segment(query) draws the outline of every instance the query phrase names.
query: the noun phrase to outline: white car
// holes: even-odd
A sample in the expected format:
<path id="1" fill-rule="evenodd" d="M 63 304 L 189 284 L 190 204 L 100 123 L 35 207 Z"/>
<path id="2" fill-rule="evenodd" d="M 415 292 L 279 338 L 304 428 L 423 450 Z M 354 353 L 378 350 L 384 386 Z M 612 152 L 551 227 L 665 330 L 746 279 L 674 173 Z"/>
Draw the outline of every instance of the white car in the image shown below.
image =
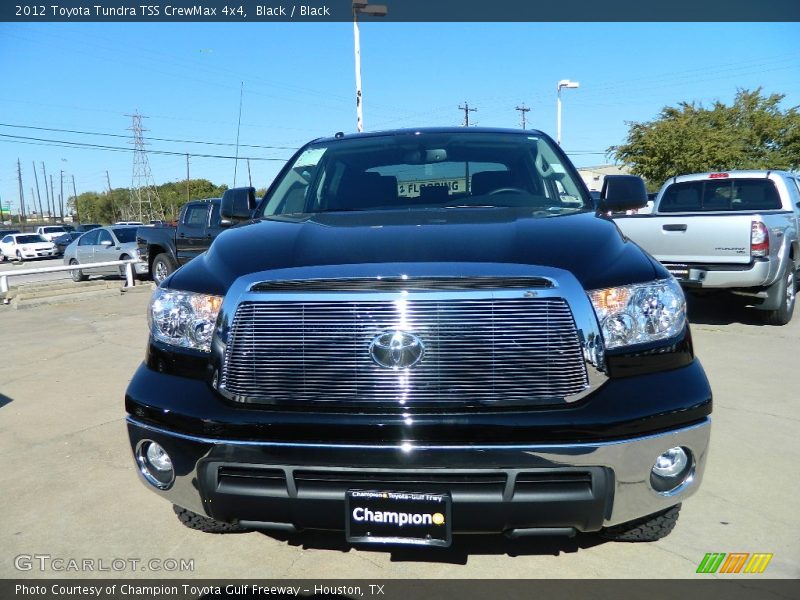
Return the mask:
<path id="1" fill-rule="evenodd" d="M 52 257 L 56 256 L 57 252 L 55 244 L 47 240 L 37 233 L 19 233 L 7 235 L 0 240 L 0 261 L 4 261 L 7 259 L 16 259 L 21 261 L 27 259 Z"/>
<path id="2" fill-rule="evenodd" d="M 52 242 L 55 238 L 60 236 L 68 232 L 66 228 L 62 226 L 41 226 L 36 229 L 36 233 L 43 237 L 47 241 Z"/>

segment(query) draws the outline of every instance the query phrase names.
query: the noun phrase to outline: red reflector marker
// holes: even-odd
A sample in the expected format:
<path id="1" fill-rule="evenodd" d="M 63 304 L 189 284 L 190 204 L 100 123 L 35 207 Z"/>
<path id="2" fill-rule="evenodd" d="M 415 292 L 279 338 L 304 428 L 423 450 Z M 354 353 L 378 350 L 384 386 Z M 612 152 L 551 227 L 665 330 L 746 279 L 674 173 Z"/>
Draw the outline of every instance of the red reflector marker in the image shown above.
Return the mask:
<path id="1" fill-rule="evenodd" d="M 713 179 L 722 178 L 728 178 L 730 174 L 726 173 L 713 173 L 709 175 L 709 178 Z"/>

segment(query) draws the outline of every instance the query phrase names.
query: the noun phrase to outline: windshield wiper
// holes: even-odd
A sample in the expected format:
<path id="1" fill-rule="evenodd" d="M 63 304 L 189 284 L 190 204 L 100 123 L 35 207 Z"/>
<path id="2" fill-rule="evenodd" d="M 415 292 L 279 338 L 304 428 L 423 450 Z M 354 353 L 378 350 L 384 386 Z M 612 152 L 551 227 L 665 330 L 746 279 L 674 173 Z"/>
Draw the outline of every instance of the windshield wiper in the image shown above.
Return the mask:
<path id="1" fill-rule="evenodd" d="M 452 204 L 442 206 L 441 208 L 449 209 L 472 208 L 509 208 L 508 205 L 482 204 Z"/>

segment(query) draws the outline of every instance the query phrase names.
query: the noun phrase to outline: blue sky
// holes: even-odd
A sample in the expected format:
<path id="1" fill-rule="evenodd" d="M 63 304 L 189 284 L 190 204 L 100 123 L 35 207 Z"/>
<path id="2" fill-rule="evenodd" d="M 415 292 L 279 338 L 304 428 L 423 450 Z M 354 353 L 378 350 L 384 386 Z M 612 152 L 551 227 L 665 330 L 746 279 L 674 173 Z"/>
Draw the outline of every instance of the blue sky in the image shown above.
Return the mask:
<path id="1" fill-rule="evenodd" d="M 177 156 L 151 154 L 149 160 L 155 183 L 180 180 L 187 174 L 184 153 L 234 156 L 241 83 L 243 94 L 239 156 L 250 156 L 253 185 L 265 188 L 292 150 L 312 138 L 355 129 L 353 36 L 352 23 L 185 23 L 0 23 L 0 140 L 0 199 L 18 207 L 17 158 L 21 162 L 25 202 L 30 203 L 34 163 L 42 186 L 41 161 L 54 177 L 55 193 L 59 194 L 59 174 L 64 170 L 66 196 L 71 194 L 73 174 L 78 192 L 106 189 L 106 170 L 113 187 L 130 186 L 133 169 L 132 152 L 55 146 L 52 142 L 3 137 L 16 136 L 129 148 L 131 127 L 130 113 L 145 114 L 146 137 L 185 141 L 149 141 L 148 148 L 182 154 Z M 520 127 L 520 113 L 513 109 L 525 102 L 529 126 L 556 136 L 556 82 L 566 78 L 580 82 L 580 89 L 563 91 L 562 145 L 579 167 L 606 163 L 605 149 L 624 140 L 628 122 L 654 119 L 663 107 L 685 101 L 730 103 L 739 87 L 786 94 L 783 107 L 800 105 L 800 23 L 603 24 L 587 23 L 397 23 L 368 21 L 361 24 L 365 129 L 372 130 L 417 126 L 460 125 L 464 115 L 457 108 L 466 101 L 478 110 L 470 118 L 478 126 Z M 232 159 L 191 157 L 190 175 L 232 185 L 235 172 Z M 239 162 L 237 184 L 247 184 L 247 164 Z M 111 135 L 87 135 L 33 129 L 29 127 L 72 130 Z"/>

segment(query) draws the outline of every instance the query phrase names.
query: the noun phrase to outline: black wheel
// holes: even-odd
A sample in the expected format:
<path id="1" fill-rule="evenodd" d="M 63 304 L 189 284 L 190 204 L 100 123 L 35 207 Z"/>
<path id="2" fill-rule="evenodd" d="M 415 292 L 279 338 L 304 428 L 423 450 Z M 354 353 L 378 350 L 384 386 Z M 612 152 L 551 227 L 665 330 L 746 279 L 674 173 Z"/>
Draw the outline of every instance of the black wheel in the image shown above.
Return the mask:
<path id="1" fill-rule="evenodd" d="M 167 253 L 160 253 L 153 260 L 151 271 L 153 281 L 158 285 L 172 273 L 176 270 L 177 265 L 174 259 Z"/>
<path id="2" fill-rule="evenodd" d="M 220 521 L 197 514 L 187 509 L 173 505 L 173 510 L 178 517 L 182 524 L 188 528 L 209 533 L 235 533 L 249 531 L 237 524 Z"/>
<path id="3" fill-rule="evenodd" d="M 73 281 L 78 282 L 84 281 L 88 278 L 81 269 L 75 269 L 70 271 L 70 274 Z M 71 259 L 69 265 L 79 265 L 78 261 L 75 259 Z"/>
<path id="4" fill-rule="evenodd" d="M 793 269 L 793 262 L 789 260 L 785 271 L 782 277 L 774 284 L 769 288 L 768 293 L 770 299 L 776 297 L 780 301 L 780 305 L 777 309 L 764 311 L 763 317 L 765 322 L 770 325 L 781 326 L 787 324 L 791 321 L 796 301 L 795 275 Z"/>
<path id="5" fill-rule="evenodd" d="M 632 521 L 604 529 L 600 532 L 601 536 L 612 541 L 633 542 L 650 542 L 664 538 L 673 530 L 677 522 L 681 505 L 679 504 L 663 511 Z"/>
<path id="6" fill-rule="evenodd" d="M 17 261 L 21 263 L 25 261 L 24 260 L 19 250 L 17 250 L 16 253 L 16 257 Z"/>

